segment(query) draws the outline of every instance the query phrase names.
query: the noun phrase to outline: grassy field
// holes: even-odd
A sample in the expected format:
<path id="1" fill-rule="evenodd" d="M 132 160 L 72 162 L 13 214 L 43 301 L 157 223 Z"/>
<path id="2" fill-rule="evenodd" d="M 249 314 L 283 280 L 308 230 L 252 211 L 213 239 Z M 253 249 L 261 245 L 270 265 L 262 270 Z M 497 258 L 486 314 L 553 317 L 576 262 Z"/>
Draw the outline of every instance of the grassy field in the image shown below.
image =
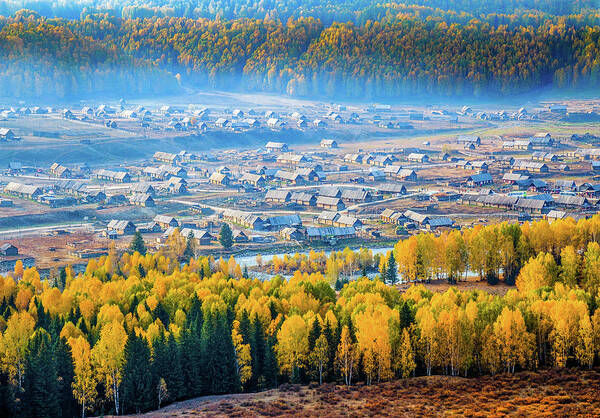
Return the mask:
<path id="1" fill-rule="evenodd" d="M 479 417 L 524 416 L 598 416 L 600 412 L 600 398 L 597 393 L 600 388 L 600 375 L 599 371 L 559 370 L 546 370 L 539 372 L 525 372 L 473 378 L 438 376 L 412 378 L 367 386 L 357 385 L 349 387 L 333 385 L 317 386 L 282 385 L 279 389 L 255 394 L 240 394 L 199 398 L 170 405 L 146 416 L 166 416 L 185 417 L 194 416 L 217 417 L 294 416 L 326 417 L 399 416 L 456 416 Z"/>

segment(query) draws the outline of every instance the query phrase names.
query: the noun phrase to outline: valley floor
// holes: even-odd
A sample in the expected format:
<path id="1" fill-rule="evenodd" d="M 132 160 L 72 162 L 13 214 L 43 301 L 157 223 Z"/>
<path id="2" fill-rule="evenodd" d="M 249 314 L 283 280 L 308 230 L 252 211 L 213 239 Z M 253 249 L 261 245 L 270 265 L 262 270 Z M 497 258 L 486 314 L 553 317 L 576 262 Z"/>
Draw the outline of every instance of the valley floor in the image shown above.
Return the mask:
<path id="1" fill-rule="evenodd" d="M 328 384 L 320 386 L 283 385 L 279 389 L 258 393 L 203 397 L 173 404 L 146 415 L 188 417 L 192 416 L 231 417 L 278 416 L 350 417 L 373 416 L 432 416 L 453 415 L 479 417 L 514 415 L 519 416 L 600 416 L 600 374 L 599 370 L 585 371 L 573 370 L 549 370 L 469 378 L 441 376 L 421 377 L 376 384 L 369 386 L 357 385 L 349 387 Z"/>

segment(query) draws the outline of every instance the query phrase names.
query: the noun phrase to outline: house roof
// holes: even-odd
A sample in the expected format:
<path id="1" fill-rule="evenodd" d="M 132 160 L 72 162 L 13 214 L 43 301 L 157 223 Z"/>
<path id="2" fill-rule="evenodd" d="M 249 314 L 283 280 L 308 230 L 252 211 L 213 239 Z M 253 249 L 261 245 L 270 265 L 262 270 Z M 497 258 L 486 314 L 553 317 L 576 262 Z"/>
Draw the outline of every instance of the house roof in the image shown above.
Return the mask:
<path id="1" fill-rule="evenodd" d="M 174 222 L 176 224 L 178 224 L 178 222 L 174 217 L 165 215 L 156 215 L 153 220 L 154 222 L 166 224 L 170 224 Z"/>
<path id="2" fill-rule="evenodd" d="M 344 189 L 341 196 L 342 199 L 353 200 L 365 200 L 369 198 L 371 194 L 369 191 L 357 189 Z"/>
<path id="3" fill-rule="evenodd" d="M 266 144 L 266 148 L 272 148 L 279 149 L 283 148 L 287 146 L 286 144 L 281 142 L 276 142 L 270 141 Z"/>
<path id="4" fill-rule="evenodd" d="M 291 195 L 290 200 L 294 201 L 309 202 L 313 199 L 316 199 L 316 196 L 313 194 L 305 192 L 293 192 Z"/>
<path id="5" fill-rule="evenodd" d="M 306 230 L 307 236 L 310 238 L 321 238 L 338 237 L 351 236 L 356 234 L 355 228 L 351 227 L 308 227 Z"/>
<path id="6" fill-rule="evenodd" d="M 135 228 L 135 226 L 132 221 L 124 220 L 116 220 L 112 219 L 107 225 L 108 229 L 123 230 L 127 228 Z"/>
<path id="7" fill-rule="evenodd" d="M 317 205 L 336 206 L 340 205 L 342 202 L 340 198 L 325 196 L 318 196 L 317 199 Z"/>
<path id="8" fill-rule="evenodd" d="M 556 204 L 568 206 L 575 206 L 582 207 L 588 203 L 587 199 L 581 196 L 577 196 L 563 195 L 560 194 L 553 197 Z"/>
<path id="9" fill-rule="evenodd" d="M 346 215 L 341 215 L 334 221 L 337 223 L 348 226 L 354 226 L 358 223 L 360 223 L 360 221 L 355 217 L 350 216 Z"/>
<path id="10" fill-rule="evenodd" d="M 515 207 L 519 208 L 528 209 L 535 209 L 540 210 L 546 206 L 547 202 L 543 200 L 535 199 L 519 198 L 515 205 Z"/>
<path id="11" fill-rule="evenodd" d="M 290 200 L 291 192 L 287 190 L 273 189 L 269 190 L 268 190 L 265 196 L 265 199 L 286 200 Z"/>
<path id="12" fill-rule="evenodd" d="M 389 193 L 404 193 L 406 192 L 406 188 L 403 184 L 391 183 L 386 183 L 377 187 L 378 192 Z"/>
<path id="13" fill-rule="evenodd" d="M 321 187 L 319 190 L 319 196 L 337 197 L 341 196 L 342 192 L 340 188 L 333 186 L 324 186 L 326 187 Z"/>
<path id="14" fill-rule="evenodd" d="M 240 179 L 242 181 L 246 181 L 255 183 L 263 179 L 263 176 L 257 174 L 249 173 L 244 173 Z"/>
<path id="15" fill-rule="evenodd" d="M 296 214 L 292 215 L 275 216 L 265 219 L 270 225 L 275 227 L 280 226 L 284 226 L 301 225 L 302 223 L 300 216 Z"/>
<path id="16" fill-rule="evenodd" d="M 429 216 L 422 214 L 416 212 L 411 210 L 408 210 L 403 213 L 403 216 L 411 220 L 422 224 L 427 222 L 429 220 Z"/>
<path id="17" fill-rule="evenodd" d="M 340 213 L 328 211 L 324 211 L 319 214 L 318 219 L 319 220 L 326 221 L 330 221 L 332 222 L 336 220 L 340 217 Z"/>
<path id="18" fill-rule="evenodd" d="M 474 174 L 470 176 L 467 180 L 476 183 L 488 182 L 493 181 L 492 178 L 491 174 L 487 173 L 481 173 L 477 174 Z"/>
<path id="19" fill-rule="evenodd" d="M 228 178 L 228 176 L 222 173 L 217 172 L 213 172 L 210 177 L 209 180 L 219 182 L 221 182 Z"/>
<path id="20" fill-rule="evenodd" d="M 435 217 L 429 219 L 428 224 L 432 227 L 448 227 L 453 226 L 454 222 L 451 218 L 447 217 Z"/>

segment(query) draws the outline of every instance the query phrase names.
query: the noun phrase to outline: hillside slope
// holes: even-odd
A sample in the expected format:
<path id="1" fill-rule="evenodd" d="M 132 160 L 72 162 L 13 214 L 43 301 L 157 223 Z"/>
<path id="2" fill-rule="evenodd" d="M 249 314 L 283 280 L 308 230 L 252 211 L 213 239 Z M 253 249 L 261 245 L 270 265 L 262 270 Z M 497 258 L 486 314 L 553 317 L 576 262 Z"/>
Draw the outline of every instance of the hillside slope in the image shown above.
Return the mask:
<path id="1" fill-rule="evenodd" d="M 188 416 L 192 415 L 213 416 L 320 416 L 424 416 L 452 415 L 471 416 L 501 416 L 506 414 L 524 416 L 598 416 L 600 412 L 600 399 L 597 394 L 600 389 L 600 375 L 598 371 L 582 371 L 576 370 L 562 371 L 547 370 L 539 372 L 525 372 L 467 379 L 458 377 L 438 376 L 422 377 L 383 383 L 370 386 L 353 386 L 349 387 L 330 385 L 316 386 L 282 385 L 279 389 L 259 393 L 204 397 L 173 404 L 163 409 L 147 414 L 147 416 Z"/>

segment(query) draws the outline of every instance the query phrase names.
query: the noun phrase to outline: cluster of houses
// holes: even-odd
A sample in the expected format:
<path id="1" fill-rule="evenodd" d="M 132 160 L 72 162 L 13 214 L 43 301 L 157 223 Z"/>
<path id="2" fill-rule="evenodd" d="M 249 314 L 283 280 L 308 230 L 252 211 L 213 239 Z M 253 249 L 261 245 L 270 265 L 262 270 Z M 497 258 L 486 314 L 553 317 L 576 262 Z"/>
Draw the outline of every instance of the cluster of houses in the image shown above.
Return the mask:
<path id="1" fill-rule="evenodd" d="M 496 194 L 465 194 L 460 197 L 459 202 L 464 205 L 472 205 L 499 208 L 532 214 L 536 214 L 541 215 L 548 212 L 553 209 L 565 209 L 581 212 L 591 210 L 595 211 L 598 207 L 598 200 L 594 202 L 584 195 L 558 194 L 553 195 L 548 193 L 544 193 L 529 196 L 523 195 L 519 196 Z M 590 194 L 596 195 L 596 190 L 592 188 Z"/>
<path id="2" fill-rule="evenodd" d="M 370 202 L 376 199 L 382 199 L 379 195 L 373 195 L 371 191 L 363 189 L 344 189 L 336 187 L 321 187 L 318 192 L 298 191 L 292 191 L 280 189 L 273 189 L 266 192 L 265 201 L 269 203 L 282 205 L 287 204 L 316 207 L 321 209 L 338 211 L 345 209 L 347 203 L 353 203 Z"/>
<path id="3" fill-rule="evenodd" d="M 433 216 L 422 214 L 412 210 L 400 211 L 396 211 L 392 209 L 384 209 L 380 215 L 380 220 L 386 223 L 402 226 L 407 229 L 423 228 L 430 230 L 435 230 L 441 228 L 451 228 L 454 226 L 454 222 L 451 218 L 443 216 Z"/>

